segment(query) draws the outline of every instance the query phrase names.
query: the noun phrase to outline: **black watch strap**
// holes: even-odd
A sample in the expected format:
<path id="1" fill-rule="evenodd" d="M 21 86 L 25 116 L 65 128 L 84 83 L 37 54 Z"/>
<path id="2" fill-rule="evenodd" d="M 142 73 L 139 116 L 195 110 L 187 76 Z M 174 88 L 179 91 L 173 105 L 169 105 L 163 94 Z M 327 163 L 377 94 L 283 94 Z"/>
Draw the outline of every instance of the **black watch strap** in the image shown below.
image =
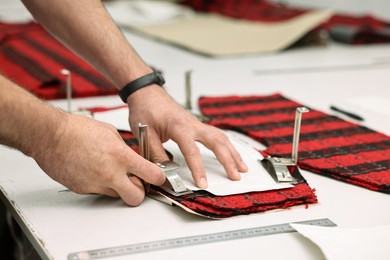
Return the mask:
<path id="1" fill-rule="evenodd" d="M 157 84 L 161 86 L 165 83 L 165 80 L 162 75 L 159 72 L 155 71 L 151 72 L 153 73 L 148 74 L 137 79 L 127 84 L 119 91 L 119 95 L 123 102 L 126 103 L 129 96 L 138 90 L 149 85 L 153 84 Z"/>

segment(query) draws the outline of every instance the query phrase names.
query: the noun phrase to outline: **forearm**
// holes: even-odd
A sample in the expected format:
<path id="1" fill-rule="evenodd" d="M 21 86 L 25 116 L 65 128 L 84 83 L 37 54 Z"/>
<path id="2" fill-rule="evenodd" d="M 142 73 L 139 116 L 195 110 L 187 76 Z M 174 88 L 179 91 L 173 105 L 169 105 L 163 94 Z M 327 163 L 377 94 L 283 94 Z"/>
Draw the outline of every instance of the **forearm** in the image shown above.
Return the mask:
<path id="1" fill-rule="evenodd" d="M 107 13 L 100 0 L 68 0 L 64 1 L 58 0 L 22 0 L 35 18 L 39 22 L 69 48 L 76 52 L 115 84 L 119 90 L 126 84 L 151 72 L 151 68 L 145 64 L 133 49 Z M 160 88 L 153 84 L 151 87 L 143 88 L 134 93 L 127 99 L 129 106 L 129 116 L 131 124 L 146 123 L 150 128 L 150 137 L 152 160 L 157 162 L 168 159 L 162 143 L 169 139 L 178 143 L 193 174 L 194 179 L 199 187 L 207 187 L 205 170 L 202 165 L 201 155 L 194 141 L 201 142 L 215 153 L 218 159 L 224 166 L 229 178 L 236 180 L 240 178 L 238 171 L 247 171 L 246 166 L 237 152 L 224 134 L 217 130 L 199 122 L 176 103 Z M 149 164 L 148 169 L 154 164 Z M 131 170 L 127 172 L 135 172 Z"/>
<path id="2" fill-rule="evenodd" d="M 119 88 L 131 81 L 150 72 L 151 68 L 146 65 L 130 45 L 122 33 L 112 20 L 102 4 L 100 0 L 72 0 L 62 1 L 40 0 L 29 1 L 25 0 L 23 2 L 33 15 L 35 19 L 39 22 L 58 39 L 64 44 L 87 61 L 109 79 Z"/>
<path id="3" fill-rule="evenodd" d="M 66 124 L 66 116 L 64 112 L 50 106 L 14 84 L 0 75 L 0 143 L 17 149 L 29 156 L 34 157 L 49 145 L 59 134 L 61 124 Z"/>

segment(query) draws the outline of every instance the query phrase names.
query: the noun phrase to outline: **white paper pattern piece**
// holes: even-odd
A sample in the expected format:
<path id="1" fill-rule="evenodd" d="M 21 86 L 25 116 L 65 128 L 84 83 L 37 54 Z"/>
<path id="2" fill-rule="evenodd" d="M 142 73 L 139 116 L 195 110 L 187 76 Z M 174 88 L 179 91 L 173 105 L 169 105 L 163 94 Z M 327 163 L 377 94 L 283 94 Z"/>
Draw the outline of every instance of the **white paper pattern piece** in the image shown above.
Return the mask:
<path id="1" fill-rule="evenodd" d="M 327 260 L 360 260 L 373 259 L 378 260 L 390 258 L 388 247 L 388 243 L 390 240 L 390 226 L 383 226 L 368 228 L 350 229 L 346 229 L 335 227 L 324 227 L 299 224 L 289 224 L 301 234 L 309 239 L 317 245 L 321 249 Z"/>
<path id="2" fill-rule="evenodd" d="M 230 140 L 236 148 L 249 168 L 248 173 L 241 173 L 241 181 L 232 181 L 228 178 L 222 165 L 217 160 L 213 152 L 209 150 L 201 144 L 197 143 L 202 155 L 202 160 L 207 174 L 207 178 L 209 186 L 206 190 L 215 195 L 222 196 L 257 191 L 262 191 L 280 189 L 292 187 L 290 184 L 277 184 L 274 180 L 259 162 L 264 157 L 256 150 L 262 150 L 266 148 L 260 143 L 249 137 L 233 131 L 224 131 L 228 136 Z M 194 190 L 199 190 L 193 180 L 191 173 L 177 144 L 171 140 L 164 144 L 164 148 L 172 154 L 175 162 L 181 166 L 179 174 L 187 188 Z M 94 113 L 94 119 L 111 124 L 118 129 L 130 131 L 128 120 L 128 107 L 101 112 Z"/>
<path id="3" fill-rule="evenodd" d="M 225 131 L 231 141 L 241 155 L 248 167 L 250 171 L 241 174 L 241 180 L 237 181 L 233 181 L 228 178 L 222 165 L 217 160 L 213 153 L 200 143 L 197 143 L 201 153 L 204 166 L 206 171 L 208 183 L 208 187 L 206 190 L 215 195 L 223 196 L 227 195 L 244 193 L 248 192 L 281 189 L 291 187 L 293 186 L 289 184 L 277 184 L 274 180 L 259 162 L 263 157 L 254 147 L 258 149 L 263 146 L 254 140 L 248 137 L 232 131 Z M 164 144 L 164 148 L 172 154 L 174 161 L 180 165 L 181 167 L 178 173 L 186 187 L 192 190 L 199 190 L 199 188 L 195 185 L 190 171 L 176 143 L 169 141 Z"/>

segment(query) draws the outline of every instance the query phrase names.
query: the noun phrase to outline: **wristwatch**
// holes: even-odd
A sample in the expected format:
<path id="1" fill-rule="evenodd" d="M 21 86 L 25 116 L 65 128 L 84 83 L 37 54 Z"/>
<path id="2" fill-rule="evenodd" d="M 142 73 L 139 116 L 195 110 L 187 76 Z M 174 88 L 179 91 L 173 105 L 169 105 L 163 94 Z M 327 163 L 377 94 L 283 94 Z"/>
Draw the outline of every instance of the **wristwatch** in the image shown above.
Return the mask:
<path id="1" fill-rule="evenodd" d="M 165 80 L 161 74 L 157 71 L 154 71 L 151 73 L 143 76 L 127 84 L 119 91 L 119 95 L 123 102 L 126 103 L 129 96 L 138 90 L 142 88 L 152 84 L 156 84 L 160 86 L 164 86 Z"/>

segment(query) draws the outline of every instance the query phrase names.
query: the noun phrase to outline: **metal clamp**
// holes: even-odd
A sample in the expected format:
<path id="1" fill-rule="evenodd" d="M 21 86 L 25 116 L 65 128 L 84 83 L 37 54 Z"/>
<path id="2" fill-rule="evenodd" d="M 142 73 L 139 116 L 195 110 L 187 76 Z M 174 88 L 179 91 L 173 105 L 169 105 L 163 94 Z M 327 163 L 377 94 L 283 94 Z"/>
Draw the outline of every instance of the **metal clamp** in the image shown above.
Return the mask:
<path id="1" fill-rule="evenodd" d="M 302 113 L 309 112 L 309 109 L 305 107 L 298 107 L 296 110 L 294 126 L 294 130 L 292 148 L 292 153 L 291 158 L 283 158 L 268 156 L 260 161 L 264 167 L 271 175 L 277 182 L 290 183 L 295 184 L 296 182 L 295 178 L 291 174 L 287 166 L 296 166 L 298 159 L 298 149 L 300 130 L 301 125 Z"/>
<path id="2" fill-rule="evenodd" d="M 149 142 L 148 134 L 148 130 L 147 125 L 145 125 L 140 123 L 138 124 L 139 136 L 139 145 L 140 155 L 147 160 L 150 161 Z M 143 184 L 145 189 L 145 193 L 148 194 L 150 190 L 150 184 L 144 181 L 143 180 Z"/>
<path id="3" fill-rule="evenodd" d="M 193 191 L 188 189 L 185 185 L 180 177 L 177 172 L 181 168 L 178 164 L 172 161 L 167 161 L 160 163 L 155 164 L 160 167 L 164 172 L 166 176 L 166 180 L 164 184 L 159 187 L 171 194 L 175 196 L 180 196 L 186 194 L 192 193 Z M 139 126 L 139 143 L 140 153 L 146 160 L 150 161 L 149 141 L 147 125 L 139 123 L 138 128 Z M 149 193 L 150 189 L 150 184 L 144 182 L 144 186 L 147 193 Z"/>
<path id="4" fill-rule="evenodd" d="M 160 167 L 164 172 L 166 176 L 166 180 L 164 184 L 159 188 L 161 188 L 172 195 L 177 196 L 193 193 L 193 191 L 188 189 L 185 185 L 180 177 L 177 172 L 180 168 L 180 165 L 172 161 L 167 161 L 160 163 L 156 163 L 156 165 Z"/>

